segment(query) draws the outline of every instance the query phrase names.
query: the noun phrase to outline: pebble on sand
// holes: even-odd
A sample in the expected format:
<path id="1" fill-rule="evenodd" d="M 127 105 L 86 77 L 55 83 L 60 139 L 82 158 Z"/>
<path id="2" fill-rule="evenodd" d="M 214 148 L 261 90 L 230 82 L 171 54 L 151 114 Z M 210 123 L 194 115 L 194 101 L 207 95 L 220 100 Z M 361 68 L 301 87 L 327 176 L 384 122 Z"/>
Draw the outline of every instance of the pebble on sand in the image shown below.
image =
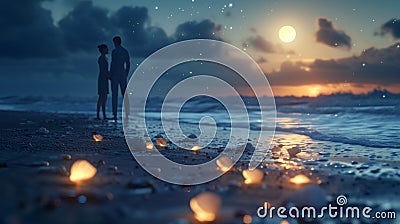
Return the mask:
<path id="1" fill-rule="evenodd" d="M 156 142 L 157 146 L 164 147 L 168 146 L 167 145 L 167 144 L 166 140 L 162 137 L 160 137 L 156 139 Z"/>
<path id="2" fill-rule="evenodd" d="M 191 134 L 187 136 L 189 139 L 197 139 L 197 136 L 195 134 Z"/>
<path id="3" fill-rule="evenodd" d="M 214 193 L 208 192 L 207 192 L 199 194 L 190 200 L 190 207 L 194 213 L 195 218 L 199 221 L 202 222 L 211 222 L 215 220 L 221 204 L 221 200 L 220 196 Z"/>
<path id="4" fill-rule="evenodd" d="M 146 142 L 146 149 L 151 150 L 153 149 L 153 143 L 151 142 Z"/>
<path id="5" fill-rule="evenodd" d="M 61 157 L 63 160 L 71 160 L 72 158 L 72 156 L 68 154 L 62 154 Z"/>
<path id="6" fill-rule="evenodd" d="M 292 178 L 290 178 L 290 182 L 292 183 L 301 185 L 302 184 L 307 184 L 311 182 L 311 180 L 306 176 L 302 174 L 299 174 Z"/>
<path id="7" fill-rule="evenodd" d="M 222 171 L 222 172 L 226 172 L 230 170 L 234 164 L 232 160 L 228 157 L 224 156 L 216 160 L 216 163 L 218 167 L 218 169 Z"/>
<path id="8" fill-rule="evenodd" d="M 93 134 L 93 137 L 94 141 L 99 142 L 101 142 L 103 140 L 103 136 L 99 134 Z"/>
<path id="9" fill-rule="evenodd" d="M 191 151 L 197 151 L 201 149 L 203 147 L 199 146 L 195 145 L 197 146 L 193 146 L 191 149 Z"/>
<path id="10" fill-rule="evenodd" d="M 44 174 L 50 174 L 64 176 L 68 176 L 69 173 L 68 172 L 65 166 L 46 166 L 42 167 L 39 167 L 38 172 Z"/>
<path id="11" fill-rule="evenodd" d="M 85 160 L 76 160 L 71 167 L 70 171 L 70 175 L 69 179 L 74 182 L 78 182 L 90 179 L 97 173 L 97 170 L 92 164 Z"/>
<path id="12" fill-rule="evenodd" d="M 51 164 L 47 161 L 39 161 L 31 163 L 31 166 L 38 167 L 47 167 Z"/>
<path id="13" fill-rule="evenodd" d="M 262 182 L 264 175 L 264 174 L 261 170 L 257 169 L 253 169 L 255 170 L 244 170 L 243 169 L 242 174 L 245 180 L 244 181 L 245 184 L 257 184 Z"/>
<path id="14" fill-rule="evenodd" d="M 287 151 L 289 154 L 290 158 L 292 158 L 296 156 L 297 154 L 301 152 L 301 149 L 299 147 L 295 146 L 296 147 L 288 148 Z"/>
<path id="15" fill-rule="evenodd" d="M 148 194 L 153 193 L 155 192 L 155 188 L 154 184 L 150 182 L 140 178 L 137 178 L 132 180 L 127 183 L 126 188 L 131 189 L 131 193 L 139 195 L 144 194 Z"/>
<path id="16" fill-rule="evenodd" d="M 50 131 L 44 127 L 40 127 L 36 132 L 39 134 L 49 134 Z"/>

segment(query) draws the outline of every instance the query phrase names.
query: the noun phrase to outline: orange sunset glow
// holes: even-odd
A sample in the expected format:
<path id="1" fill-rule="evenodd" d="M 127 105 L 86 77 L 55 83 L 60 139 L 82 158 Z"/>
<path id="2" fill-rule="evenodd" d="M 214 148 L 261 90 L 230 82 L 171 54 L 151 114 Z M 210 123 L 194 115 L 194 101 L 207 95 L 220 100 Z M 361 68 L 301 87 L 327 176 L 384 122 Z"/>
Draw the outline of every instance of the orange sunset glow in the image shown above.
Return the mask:
<path id="1" fill-rule="evenodd" d="M 315 85 L 293 86 L 272 86 L 272 89 L 275 96 L 295 96 L 302 97 L 300 96 L 316 97 L 320 95 L 327 95 L 337 93 L 346 93 L 361 94 L 365 94 L 374 90 L 379 87 L 375 85 L 365 85 L 359 86 L 352 84 L 341 83 L 343 84 L 337 84 Z M 400 93 L 400 85 L 394 85 L 392 86 L 385 87 L 385 89 L 391 92 L 396 93 Z"/>

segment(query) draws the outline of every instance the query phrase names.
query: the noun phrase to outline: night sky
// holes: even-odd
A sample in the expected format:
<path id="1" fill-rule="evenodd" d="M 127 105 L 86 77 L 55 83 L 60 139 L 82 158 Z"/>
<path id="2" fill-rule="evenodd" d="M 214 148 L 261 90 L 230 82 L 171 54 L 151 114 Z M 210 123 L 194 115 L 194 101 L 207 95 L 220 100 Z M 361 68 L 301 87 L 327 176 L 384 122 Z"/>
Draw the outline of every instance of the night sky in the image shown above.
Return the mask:
<path id="1" fill-rule="evenodd" d="M 165 1 L 101 0 L 94 1 L 62 0 L 46 1 L 42 0 L 5 0 L 0 8 L 0 23 L 2 31 L 0 38 L 0 96 L 95 96 L 97 92 L 97 44 L 106 43 L 112 49 L 112 37 L 116 35 L 122 36 L 124 45 L 130 52 L 133 64 L 131 74 L 139 62 L 159 48 L 178 41 L 196 38 L 206 38 L 226 41 L 244 50 L 257 61 L 269 79 L 275 95 L 315 96 L 321 93 L 345 92 L 364 93 L 377 88 L 387 89 L 395 93 L 400 93 L 400 1 L 294 1 L 218 1 L 196 0 Z M 294 42 L 284 43 L 278 38 L 278 30 L 285 25 L 293 26 L 297 34 Z"/>

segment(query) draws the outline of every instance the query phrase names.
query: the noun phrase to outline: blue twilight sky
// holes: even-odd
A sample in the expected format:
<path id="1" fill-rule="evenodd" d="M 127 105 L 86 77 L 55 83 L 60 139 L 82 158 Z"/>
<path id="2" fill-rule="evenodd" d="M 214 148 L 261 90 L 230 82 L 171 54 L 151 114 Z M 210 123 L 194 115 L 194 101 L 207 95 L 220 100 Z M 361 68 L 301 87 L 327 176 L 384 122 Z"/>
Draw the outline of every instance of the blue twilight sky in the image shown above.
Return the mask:
<path id="1" fill-rule="evenodd" d="M 399 1 L 306 1 L 272 1 L 260 0 L 238 1 L 186 0 L 169 1 L 107 0 L 80 1 L 76 0 L 33 0 L 28 3 L 22 0 L 6 0 L 0 12 L 0 23 L 3 28 L 3 34 L 0 38 L 0 45 L 2 52 L 0 59 L 0 96 L 19 95 L 78 95 L 89 96 L 96 95 L 97 82 L 97 44 L 105 42 L 111 47 L 111 36 L 122 35 L 125 47 L 130 51 L 134 64 L 133 69 L 144 58 L 159 48 L 180 40 L 196 38 L 208 38 L 226 41 L 244 50 L 258 62 L 270 81 L 276 95 L 314 95 L 339 91 L 366 92 L 378 87 L 385 88 L 395 92 L 400 92 L 400 51 L 397 42 L 400 37 L 400 26 Z M 278 30 L 285 25 L 293 26 L 297 34 L 294 42 L 284 43 L 278 38 Z"/>

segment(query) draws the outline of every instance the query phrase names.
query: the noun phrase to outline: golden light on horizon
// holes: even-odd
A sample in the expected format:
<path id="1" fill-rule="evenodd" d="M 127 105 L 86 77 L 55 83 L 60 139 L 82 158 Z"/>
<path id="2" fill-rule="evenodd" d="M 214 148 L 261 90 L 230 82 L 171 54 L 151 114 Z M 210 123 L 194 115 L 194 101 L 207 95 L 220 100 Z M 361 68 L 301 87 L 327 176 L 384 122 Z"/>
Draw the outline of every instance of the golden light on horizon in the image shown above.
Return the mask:
<path id="1" fill-rule="evenodd" d="M 311 97 L 318 97 L 316 96 L 320 95 L 321 87 L 317 86 L 313 86 L 309 88 L 309 94 L 307 94 Z"/>
<path id="2" fill-rule="evenodd" d="M 282 27 L 279 30 L 279 38 L 282 42 L 287 43 L 293 42 L 296 37 L 296 31 L 294 27 L 287 25 Z"/>
<path id="3" fill-rule="evenodd" d="M 190 207 L 194 213 L 195 218 L 199 221 L 202 222 L 211 222 L 215 220 L 220 206 L 221 204 L 221 199 L 219 195 L 210 192 L 206 192 L 198 195 L 190 200 Z"/>
<path id="4" fill-rule="evenodd" d="M 90 179 L 97 173 L 97 169 L 90 163 L 86 160 L 76 160 L 71 167 L 70 171 L 70 175 L 69 179 L 74 182 L 78 182 Z"/>

